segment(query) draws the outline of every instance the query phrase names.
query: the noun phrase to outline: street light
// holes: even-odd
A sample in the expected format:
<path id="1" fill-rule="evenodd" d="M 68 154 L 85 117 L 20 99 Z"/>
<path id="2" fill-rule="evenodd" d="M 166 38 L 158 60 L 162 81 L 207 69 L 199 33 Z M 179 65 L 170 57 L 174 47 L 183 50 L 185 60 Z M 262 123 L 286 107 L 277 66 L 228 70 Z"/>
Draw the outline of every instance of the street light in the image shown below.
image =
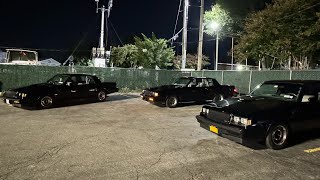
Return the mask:
<path id="1" fill-rule="evenodd" d="M 215 66 L 215 70 L 218 70 L 218 51 L 219 47 L 218 49 L 219 43 L 219 36 L 220 24 L 218 22 L 212 21 L 214 22 L 210 23 L 209 28 L 215 32 L 216 34 L 216 51 Z"/>

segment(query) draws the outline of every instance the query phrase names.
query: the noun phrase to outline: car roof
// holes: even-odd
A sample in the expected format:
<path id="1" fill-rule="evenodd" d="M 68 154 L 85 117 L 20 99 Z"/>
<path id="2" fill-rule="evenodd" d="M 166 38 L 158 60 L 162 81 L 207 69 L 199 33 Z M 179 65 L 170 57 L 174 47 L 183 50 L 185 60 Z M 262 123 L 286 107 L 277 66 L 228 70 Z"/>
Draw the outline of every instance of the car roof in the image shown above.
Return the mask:
<path id="1" fill-rule="evenodd" d="M 215 78 L 205 77 L 201 77 L 187 76 L 183 76 L 180 78 L 184 78 L 195 79 L 213 79 Z"/>
<path id="2" fill-rule="evenodd" d="M 269 81 L 265 81 L 264 83 L 278 83 L 293 84 L 311 84 L 320 83 L 320 80 L 273 80 Z"/>
<path id="3" fill-rule="evenodd" d="M 70 75 L 77 76 L 82 76 L 80 75 L 84 76 L 82 75 L 89 76 L 94 76 L 96 75 L 84 74 L 69 74 L 66 73 L 62 74 L 56 74 L 59 75 L 63 75 L 72 76 Z"/>

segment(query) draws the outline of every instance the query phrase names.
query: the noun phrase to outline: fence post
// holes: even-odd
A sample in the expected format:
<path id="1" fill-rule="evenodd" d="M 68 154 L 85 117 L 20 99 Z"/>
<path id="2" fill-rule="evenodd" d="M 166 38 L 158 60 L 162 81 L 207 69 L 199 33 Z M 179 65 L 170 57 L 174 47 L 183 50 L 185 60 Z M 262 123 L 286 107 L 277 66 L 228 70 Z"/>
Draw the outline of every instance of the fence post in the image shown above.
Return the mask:
<path id="1" fill-rule="evenodd" d="M 248 95 L 251 91 L 251 87 L 252 79 L 252 69 L 250 72 L 249 85 L 249 89 L 248 87 L 249 90 Z"/>
<path id="2" fill-rule="evenodd" d="M 224 82 L 224 71 L 222 69 L 221 73 L 222 71 L 221 78 L 221 84 L 225 83 Z"/>
<path id="3" fill-rule="evenodd" d="M 292 70 L 290 70 L 289 79 L 292 80 Z"/>

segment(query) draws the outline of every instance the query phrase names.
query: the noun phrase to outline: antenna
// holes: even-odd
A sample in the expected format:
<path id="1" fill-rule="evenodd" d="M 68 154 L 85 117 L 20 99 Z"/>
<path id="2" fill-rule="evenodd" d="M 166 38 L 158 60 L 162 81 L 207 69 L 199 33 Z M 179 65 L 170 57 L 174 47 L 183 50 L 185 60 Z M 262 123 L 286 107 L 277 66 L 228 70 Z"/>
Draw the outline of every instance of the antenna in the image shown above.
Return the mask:
<path id="1" fill-rule="evenodd" d="M 99 9 L 98 6 L 99 0 L 95 0 L 96 4 L 97 9 L 96 7 L 96 12 L 97 14 Z"/>

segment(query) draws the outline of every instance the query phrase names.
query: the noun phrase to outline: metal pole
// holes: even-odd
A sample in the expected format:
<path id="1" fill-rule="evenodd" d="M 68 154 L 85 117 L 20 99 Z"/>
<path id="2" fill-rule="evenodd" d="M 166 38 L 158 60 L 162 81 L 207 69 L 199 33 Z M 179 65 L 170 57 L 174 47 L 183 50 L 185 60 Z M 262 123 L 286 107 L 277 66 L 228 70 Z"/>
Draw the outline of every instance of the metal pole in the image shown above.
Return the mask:
<path id="1" fill-rule="evenodd" d="M 203 40 L 203 32 L 204 28 L 203 24 L 204 12 L 204 0 L 201 0 L 200 18 L 199 31 L 199 35 L 198 52 L 198 60 L 197 69 L 199 72 L 202 68 L 202 62 L 203 54 L 202 56 Z"/>
<path id="2" fill-rule="evenodd" d="M 218 52 L 219 46 L 218 48 L 219 44 L 219 34 L 217 30 L 216 33 L 216 53 L 215 66 L 215 70 L 218 70 Z"/>
<path id="3" fill-rule="evenodd" d="M 185 69 L 186 62 L 187 46 L 187 34 L 188 18 L 188 8 L 189 4 L 188 0 L 185 0 L 184 3 L 184 11 L 183 28 L 183 36 L 182 53 L 182 64 L 181 69 Z"/>
<path id="4" fill-rule="evenodd" d="M 231 53 L 232 57 L 231 62 L 232 66 L 231 64 L 231 70 L 233 70 L 234 58 L 234 37 L 232 37 L 232 44 L 231 51 L 232 55 Z"/>
<path id="5" fill-rule="evenodd" d="M 101 49 L 104 48 L 104 43 L 103 45 L 104 37 L 104 25 L 105 11 L 105 6 L 103 6 L 101 10 L 102 16 L 101 21 L 101 25 L 100 40 L 100 45 L 99 46 Z"/>

